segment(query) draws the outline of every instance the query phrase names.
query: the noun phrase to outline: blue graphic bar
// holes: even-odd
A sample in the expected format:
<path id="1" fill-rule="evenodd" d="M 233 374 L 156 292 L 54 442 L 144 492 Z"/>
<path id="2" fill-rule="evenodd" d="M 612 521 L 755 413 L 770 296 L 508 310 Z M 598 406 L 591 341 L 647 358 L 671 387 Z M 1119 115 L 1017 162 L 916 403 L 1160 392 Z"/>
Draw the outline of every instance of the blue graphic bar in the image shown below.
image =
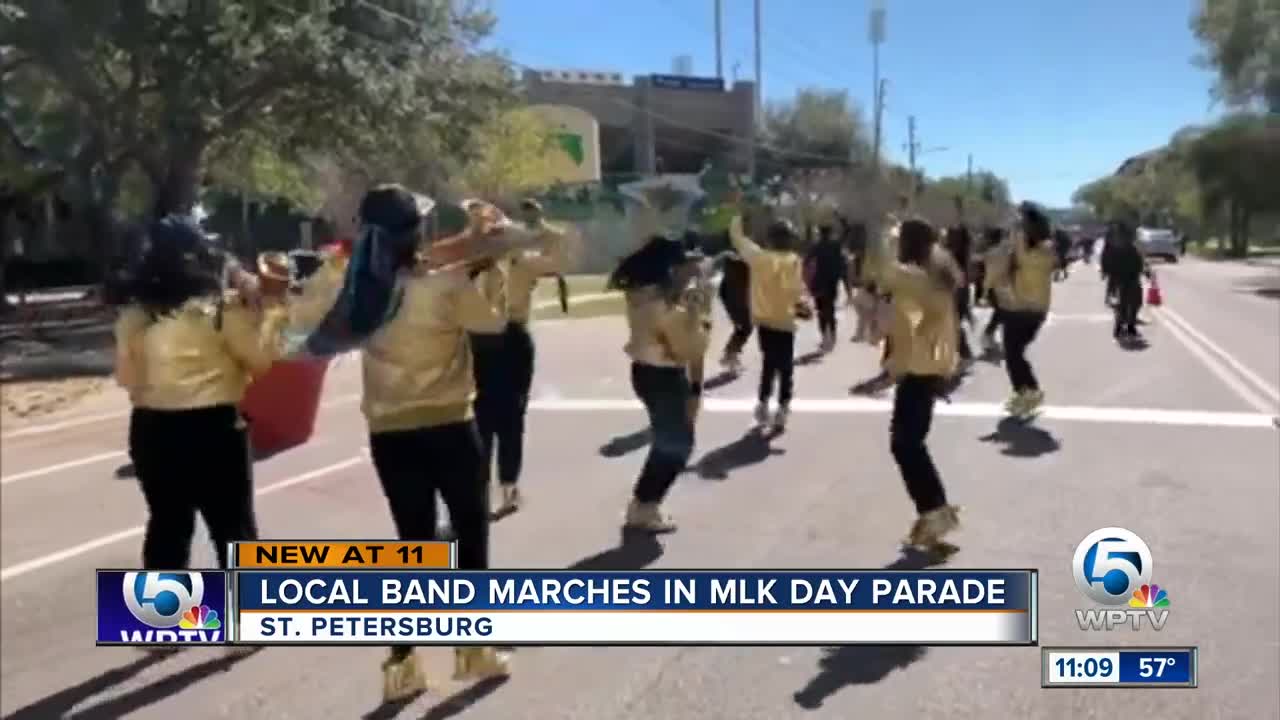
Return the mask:
<path id="1" fill-rule="evenodd" d="M 1141 647 L 1119 648 L 1097 647 L 1042 647 L 1042 688 L 1068 687 L 1080 688 L 1109 687 L 1193 688 L 1198 686 L 1198 647 Z"/>

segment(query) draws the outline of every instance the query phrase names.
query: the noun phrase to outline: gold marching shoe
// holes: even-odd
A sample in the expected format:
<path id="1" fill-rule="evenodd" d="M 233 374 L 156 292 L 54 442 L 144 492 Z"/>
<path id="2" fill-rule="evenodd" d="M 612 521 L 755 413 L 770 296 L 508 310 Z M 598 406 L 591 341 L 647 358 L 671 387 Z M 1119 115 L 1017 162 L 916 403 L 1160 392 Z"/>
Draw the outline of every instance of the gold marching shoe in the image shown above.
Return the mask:
<path id="1" fill-rule="evenodd" d="M 454 680 L 481 680 L 502 677 L 506 677 L 510 674 L 509 659 L 490 647 L 464 647 L 455 649 L 455 661 Z"/>
<path id="2" fill-rule="evenodd" d="M 383 679 L 383 696 L 384 702 L 399 702 L 413 697 L 427 690 L 427 684 L 425 676 L 418 664 L 416 652 L 411 652 L 402 658 L 390 657 L 382 663 Z"/>
<path id="3" fill-rule="evenodd" d="M 946 505 L 918 517 L 904 542 L 910 547 L 926 552 L 945 551 L 954 551 L 955 546 L 946 542 L 943 538 L 958 528 L 960 508 L 952 505 Z"/>

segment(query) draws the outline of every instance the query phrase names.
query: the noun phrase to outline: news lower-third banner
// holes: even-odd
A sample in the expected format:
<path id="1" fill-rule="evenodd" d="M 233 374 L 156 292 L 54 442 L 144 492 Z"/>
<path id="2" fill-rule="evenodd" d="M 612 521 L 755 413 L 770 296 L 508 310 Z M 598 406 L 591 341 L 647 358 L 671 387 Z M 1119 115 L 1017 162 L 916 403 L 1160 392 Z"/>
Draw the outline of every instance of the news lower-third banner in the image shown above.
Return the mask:
<path id="1" fill-rule="evenodd" d="M 246 644 L 593 645 L 709 645 L 902 644 L 1028 645 L 1037 643 L 1037 576 L 1034 570 L 862 571 L 644 571 L 634 572 L 278 569 L 233 571 L 231 585 L 232 641 Z"/>

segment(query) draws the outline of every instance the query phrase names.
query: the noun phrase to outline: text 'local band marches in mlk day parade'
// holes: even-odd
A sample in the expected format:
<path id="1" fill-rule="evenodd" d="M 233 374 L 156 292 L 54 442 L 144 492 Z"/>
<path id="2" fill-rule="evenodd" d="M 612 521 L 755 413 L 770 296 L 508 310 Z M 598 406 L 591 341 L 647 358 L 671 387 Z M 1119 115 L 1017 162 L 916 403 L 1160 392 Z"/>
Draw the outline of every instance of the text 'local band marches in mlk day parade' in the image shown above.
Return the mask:
<path id="1" fill-rule="evenodd" d="M 116 376 L 133 401 L 128 447 L 149 511 L 142 553 L 145 569 L 187 567 L 196 512 L 204 519 L 223 569 L 230 542 L 257 540 L 249 441 L 271 434 L 263 407 L 286 406 L 313 418 L 328 361 L 357 350 L 363 361 L 362 409 L 368 424 L 370 454 L 398 535 L 403 541 L 436 539 L 439 501 L 447 508 L 459 570 L 485 570 L 489 567 L 490 469 L 497 456 L 497 513 L 519 509 L 521 449 L 536 353 L 530 326 L 533 291 L 540 279 L 568 272 L 582 242 L 579 233 L 546 220 L 538 201 L 523 202 L 517 220 L 481 199 L 447 204 L 389 184 L 369 191 L 360 202 L 358 236 L 315 252 L 265 253 L 253 273 L 222 252 L 187 218 L 171 216 L 153 223 L 117 289 Z M 951 503 L 926 444 L 936 402 L 953 391 L 973 357 L 963 325 L 970 316 L 970 286 L 996 310 L 982 337 L 991 346 L 1000 326 L 1012 392 L 1006 408 L 1016 417 L 1032 418 L 1045 398 L 1025 353 L 1046 320 L 1059 253 L 1049 219 L 1038 207 L 1024 204 L 1011 228 L 987 227 L 976 243 L 963 223 L 942 229 L 908 213 L 907 201 L 876 230 L 830 212 L 818 225 L 818 241 L 805 248 L 796 227 L 778 212 L 732 188 L 707 191 L 708 183 L 659 180 L 624 186 L 630 229 L 629 247 L 611 274 L 608 286 L 624 295 L 632 386 L 647 414 L 653 440 L 622 522 L 629 532 L 665 533 L 677 527 L 662 511 L 664 498 L 692 456 L 715 298 L 717 292 L 733 327 L 720 361 L 728 373 L 741 373 L 740 355 L 751 333 L 757 334 L 762 361 L 755 418 L 759 433 L 773 437 L 784 431 L 794 390 L 796 325 L 817 316 L 823 354 L 836 348 L 836 299 L 842 285 L 857 313 L 856 341 L 881 346 L 882 373 L 863 384 L 870 389 L 895 386 L 889 445 L 917 514 L 904 544 L 942 556 L 956 549 L 944 540 L 958 525 L 958 508 Z M 426 683 L 411 646 L 396 646 L 383 666 L 388 699 L 417 693 Z M 457 648 L 459 676 L 490 677 L 508 674 L 508 658 L 492 647 Z M 219 492 L 176 497 L 170 481 L 195 465 L 219 477 Z M 1115 276 L 1126 309 L 1142 268 L 1140 255 L 1133 273 Z M 1130 228 L 1115 228 L 1117 253 L 1133 248 Z"/>

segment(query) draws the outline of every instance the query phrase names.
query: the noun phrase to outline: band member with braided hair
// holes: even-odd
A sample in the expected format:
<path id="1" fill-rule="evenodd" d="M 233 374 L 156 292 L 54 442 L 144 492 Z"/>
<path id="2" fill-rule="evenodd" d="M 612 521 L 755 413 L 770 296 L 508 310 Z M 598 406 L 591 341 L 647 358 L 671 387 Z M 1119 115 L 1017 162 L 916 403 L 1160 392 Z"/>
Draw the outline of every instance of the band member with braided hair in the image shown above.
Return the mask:
<path id="1" fill-rule="evenodd" d="M 893 298 L 893 319 L 889 336 L 891 340 L 883 368 L 896 384 L 890 429 L 892 453 L 918 514 L 905 543 L 926 550 L 946 549 L 943 537 L 958 527 L 958 509 L 948 503 L 943 483 L 926 445 L 936 401 L 957 369 L 957 332 L 956 291 L 964 279 L 952 257 L 937 245 L 937 232 L 925 221 L 911 218 L 901 224 L 899 234 L 899 261 L 886 264 L 880 278 Z"/>
<path id="2" fill-rule="evenodd" d="M 625 291 L 629 339 L 624 349 L 631 359 L 631 385 L 647 411 L 653 440 L 625 516 L 626 528 L 655 533 L 671 532 L 677 528 L 660 506 L 692 454 L 698 394 L 702 391 L 691 380 L 690 370 L 702 364 L 710 338 L 705 309 L 709 307 L 709 295 L 696 303 L 705 307 L 690 307 L 685 290 L 699 269 L 700 256 L 686 251 L 679 243 L 656 235 L 622 261 L 610 278 L 609 287 Z"/>
<path id="3" fill-rule="evenodd" d="M 803 311 L 804 280 L 801 258 L 794 250 L 796 234 L 790 223 L 781 220 L 771 223 L 767 232 L 768 248 L 762 248 L 744 233 L 742 216 L 738 214 L 730 223 L 730 239 L 735 249 L 750 268 L 751 311 L 757 328 L 762 358 L 762 367 L 757 404 L 754 414 L 755 421 L 762 426 L 770 424 L 776 432 L 784 429 L 788 420 L 793 392 L 795 337 L 798 313 Z M 769 407 L 775 380 L 779 384 L 778 409 L 770 422 Z"/>
<path id="4" fill-rule="evenodd" d="M 283 352 L 283 329 L 288 317 L 281 304 L 267 297 L 260 306 L 238 292 L 223 293 L 221 279 L 227 269 L 223 257 L 213 250 L 199 228 L 185 219 L 169 217 L 151 224 L 137 258 L 112 295 L 123 304 L 115 328 L 115 379 L 129 394 L 133 406 L 129 426 L 129 453 L 149 511 L 143 543 L 143 567 L 150 569 L 175 569 L 187 567 L 197 513 L 203 518 L 221 567 L 227 567 L 228 543 L 258 538 L 253 505 L 253 468 L 246 425 L 237 408 L 251 379 L 266 372 Z"/>
<path id="5" fill-rule="evenodd" d="M 426 210 L 417 196 L 398 186 L 382 186 L 367 192 L 360 206 L 361 236 L 354 254 L 358 259 L 367 245 L 379 250 L 378 266 L 395 274 L 387 312 L 365 324 L 376 328 L 361 345 L 363 372 L 363 410 L 368 426 L 372 459 L 400 540 L 434 540 L 437 532 L 437 492 L 447 508 L 457 543 L 458 567 L 478 571 L 489 567 L 489 516 L 484 503 L 487 475 L 473 412 L 475 385 L 468 333 L 500 333 L 506 325 L 505 306 L 495 304 L 480 291 L 490 270 L 461 265 L 453 269 L 432 271 L 416 257 Z M 411 646 L 395 646 L 383 666 L 385 699 L 394 702 L 421 692 L 427 686 Z M 456 648 L 455 672 L 459 679 L 507 675 L 507 660 L 492 648 Z M 358 268 L 347 277 L 361 278 Z"/>
<path id="6" fill-rule="evenodd" d="M 522 250 L 500 260 L 494 272 L 488 274 L 490 284 L 484 291 L 493 303 L 505 305 L 507 323 L 500 333 L 491 335 L 475 333 L 471 335 L 477 387 L 475 410 L 486 468 L 490 467 L 496 450 L 501 499 L 498 511 L 504 513 L 517 510 L 522 500 L 517 485 L 522 467 L 525 422 L 534 371 L 535 345 L 529 329 L 533 291 L 541 278 L 564 272 L 568 263 L 568 250 L 565 232 L 551 226 L 543 217 L 541 206 L 535 200 L 525 200 L 521 206 L 526 226 L 542 234 L 545 241 L 543 247 L 533 250 Z"/>
<path id="7" fill-rule="evenodd" d="M 1006 402 L 1006 409 L 1015 416 L 1029 416 L 1043 403 L 1044 395 L 1025 352 L 1041 330 L 1049 311 L 1052 296 L 1053 276 L 1057 260 L 1049 219 L 1042 210 L 1029 203 L 1024 203 L 1021 209 L 1022 218 L 1020 232 L 1015 234 L 1013 245 L 1010 305 L 1003 312 L 1005 362 L 1014 395 Z"/>

